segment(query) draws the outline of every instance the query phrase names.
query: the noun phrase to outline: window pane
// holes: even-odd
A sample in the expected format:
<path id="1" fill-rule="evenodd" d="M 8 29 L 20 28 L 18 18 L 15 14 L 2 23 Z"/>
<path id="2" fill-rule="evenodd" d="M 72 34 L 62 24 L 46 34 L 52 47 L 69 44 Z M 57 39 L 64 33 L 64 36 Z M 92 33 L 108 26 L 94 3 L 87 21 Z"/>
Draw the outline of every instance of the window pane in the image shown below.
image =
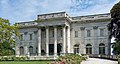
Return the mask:
<path id="1" fill-rule="evenodd" d="M 24 53 L 24 48 L 22 47 L 20 47 L 20 55 L 23 55 Z"/>
<path id="2" fill-rule="evenodd" d="M 91 35 L 91 31 L 89 30 L 87 30 L 87 37 L 90 37 Z"/>
<path id="3" fill-rule="evenodd" d="M 86 47 L 86 54 L 92 54 L 92 45 L 91 44 L 87 44 Z"/>
<path id="4" fill-rule="evenodd" d="M 104 29 L 100 29 L 100 36 L 104 36 Z"/>
<path id="5" fill-rule="evenodd" d="M 30 40 L 32 40 L 32 34 L 30 34 Z"/>
<path id="6" fill-rule="evenodd" d="M 23 38 L 23 34 L 20 35 L 20 39 L 22 42 Z"/>
<path id="7" fill-rule="evenodd" d="M 78 37 L 78 31 L 75 31 L 75 37 Z"/>
<path id="8" fill-rule="evenodd" d="M 100 45 L 99 43 L 99 54 L 105 54 L 105 44 L 101 43 Z"/>

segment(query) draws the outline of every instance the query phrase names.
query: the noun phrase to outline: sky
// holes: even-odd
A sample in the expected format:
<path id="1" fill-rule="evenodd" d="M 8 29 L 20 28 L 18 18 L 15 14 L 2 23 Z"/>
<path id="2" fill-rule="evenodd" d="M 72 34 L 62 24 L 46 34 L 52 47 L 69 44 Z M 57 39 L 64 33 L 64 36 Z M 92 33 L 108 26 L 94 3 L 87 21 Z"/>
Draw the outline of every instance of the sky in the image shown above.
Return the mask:
<path id="1" fill-rule="evenodd" d="M 89 15 L 98 14 L 109 13 L 111 8 L 112 8 L 113 5 L 119 1 L 120 0 L 0 0 L 0 17 L 6 19 L 8 19 L 12 25 L 13 24 L 16 22 L 23 22 L 28 21 L 35 20 L 37 19 L 37 15 L 48 13 L 61 12 L 63 11 L 68 13 L 71 16 L 76 16 Z"/>

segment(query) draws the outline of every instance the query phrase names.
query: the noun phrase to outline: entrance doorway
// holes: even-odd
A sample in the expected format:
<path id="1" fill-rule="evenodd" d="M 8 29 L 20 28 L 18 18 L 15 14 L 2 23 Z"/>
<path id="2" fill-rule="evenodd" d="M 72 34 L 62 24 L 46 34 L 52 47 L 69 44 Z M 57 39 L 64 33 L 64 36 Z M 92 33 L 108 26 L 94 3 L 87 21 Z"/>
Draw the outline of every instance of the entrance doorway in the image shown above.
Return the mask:
<path id="1" fill-rule="evenodd" d="M 60 53 L 62 50 L 62 45 L 61 44 L 57 44 L 57 54 L 60 55 Z"/>
<path id="2" fill-rule="evenodd" d="M 49 44 L 49 55 L 54 55 L 54 44 Z"/>
<path id="3" fill-rule="evenodd" d="M 54 44 L 49 44 L 49 55 L 54 55 Z M 62 48 L 61 44 L 57 44 L 57 55 L 60 55 L 60 53 L 62 49 Z"/>

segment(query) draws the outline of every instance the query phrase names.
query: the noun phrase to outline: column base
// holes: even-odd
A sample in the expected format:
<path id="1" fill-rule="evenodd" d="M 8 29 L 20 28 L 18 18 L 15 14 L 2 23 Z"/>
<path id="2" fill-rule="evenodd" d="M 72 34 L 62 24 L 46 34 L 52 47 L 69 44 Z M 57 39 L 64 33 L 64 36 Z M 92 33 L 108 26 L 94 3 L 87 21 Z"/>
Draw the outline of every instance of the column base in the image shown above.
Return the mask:
<path id="1" fill-rule="evenodd" d="M 58 56 L 57 53 L 54 53 L 54 56 Z"/>
<path id="2" fill-rule="evenodd" d="M 47 58 L 49 55 L 49 53 L 46 53 Z"/>
<path id="3" fill-rule="evenodd" d="M 38 53 L 38 56 L 41 56 L 41 53 Z"/>

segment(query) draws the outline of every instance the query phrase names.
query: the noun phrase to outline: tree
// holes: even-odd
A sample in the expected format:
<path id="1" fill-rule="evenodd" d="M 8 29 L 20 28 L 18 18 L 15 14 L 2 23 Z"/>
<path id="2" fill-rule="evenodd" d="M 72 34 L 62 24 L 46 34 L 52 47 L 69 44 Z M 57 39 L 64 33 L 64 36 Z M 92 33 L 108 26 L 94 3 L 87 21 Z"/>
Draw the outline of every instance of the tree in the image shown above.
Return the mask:
<path id="1" fill-rule="evenodd" d="M 113 47 L 112 45 L 113 51 L 112 51 L 115 55 L 119 55 L 120 53 L 120 41 L 116 41 L 113 45 Z"/>
<path id="2" fill-rule="evenodd" d="M 20 35 L 19 34 L 17 27 L 18 29 L 18 25 L 17 24 L 11 25 L 9 21 L 4 19 L 0 18 L 0 52 L 1 50 L 0 55 L 9 55 L 14 54 L 14 50 L 13 49 L 15 46 L 15 41 L 16 43 L 15 36 L 16 36 Z"/>
<path id="3" fill-rule="evenodd" d="M 111 19 L 112 18 L 110 23 L 108 25 L 108 29 L 110 32 L 110 38 L 114 37 L 116 42 L 113 44 L 113 50 L 114 48 L 113 53 L 116 54 L 120 54 L 120 49 L 119 51 L 120 47 L 120 2 L 118 2 L 118 3 L 114 5 L 110 11 L 111 15 Z"/>

